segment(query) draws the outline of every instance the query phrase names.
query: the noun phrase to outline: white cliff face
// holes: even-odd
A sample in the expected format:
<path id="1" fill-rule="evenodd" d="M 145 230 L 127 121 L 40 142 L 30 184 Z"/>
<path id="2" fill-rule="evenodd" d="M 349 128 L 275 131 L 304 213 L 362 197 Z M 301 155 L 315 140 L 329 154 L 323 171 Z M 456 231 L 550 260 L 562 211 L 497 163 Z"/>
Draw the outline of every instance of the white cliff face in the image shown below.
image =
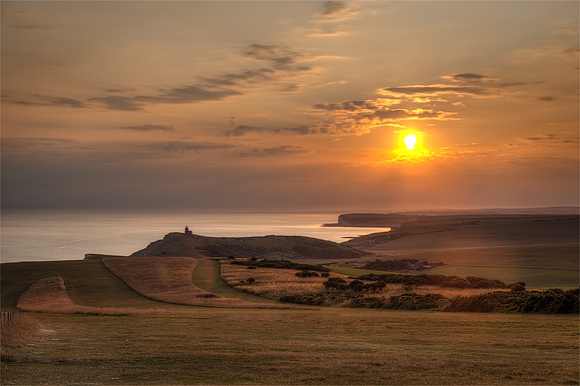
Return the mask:
<path id="1" fill-rule="evenodd" d="M 351 227 L 355 225 L 345 220 L 344 219 L 342 215 L 338 217 L 338 223 L 340 226 Z"/>

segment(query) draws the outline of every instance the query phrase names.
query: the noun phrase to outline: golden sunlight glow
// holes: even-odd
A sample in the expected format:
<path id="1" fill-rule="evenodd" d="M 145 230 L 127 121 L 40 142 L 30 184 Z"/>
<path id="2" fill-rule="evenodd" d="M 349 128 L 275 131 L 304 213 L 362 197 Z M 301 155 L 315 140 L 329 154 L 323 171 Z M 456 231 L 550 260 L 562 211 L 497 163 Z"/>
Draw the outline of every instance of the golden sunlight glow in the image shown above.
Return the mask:
<path id="1" fill-rule="evenodd" d="M 404 141 L 405 144 L 408 150 L 413 150 L 415 147 L 416 142 L 417 144 L 417 139 L 415 135 L 413 134 L 409 134 L 405 136 Z"/>
<path id="2" fill-rule="evenodd" d="M 397 132 L 398 134 L 398 147 L 388 151 L 389 156 L 388 159 L 381 161 L 381 163 L 399 163 L 418 162 L 440 157 L 445 157 L 446 153 L 444 150 L 432 151 L 424 147 L 423 138 L 424 140 L 424 133 L 417 130 L 410 130 L 406 129 Z"/>

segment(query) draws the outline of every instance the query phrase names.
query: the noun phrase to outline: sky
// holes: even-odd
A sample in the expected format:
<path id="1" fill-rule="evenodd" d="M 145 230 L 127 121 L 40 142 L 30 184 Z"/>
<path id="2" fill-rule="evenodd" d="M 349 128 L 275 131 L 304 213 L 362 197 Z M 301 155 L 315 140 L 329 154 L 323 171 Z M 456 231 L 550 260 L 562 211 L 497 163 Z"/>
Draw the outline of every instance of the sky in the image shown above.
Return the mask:
<path id="1" fill-rule="evenodd" d="M 423 209 L 462 209 L 515 207 L 574 206 L 579 204 L 579 2 L 573 1 L 107 1 L 1 1 L 1 42 L 1 171 L 2 209 L 41 209 L 236 212 L 381 212 Z M 416 146 L 408 149 L 403 140 L 408 133 L 416 136 Z"/>

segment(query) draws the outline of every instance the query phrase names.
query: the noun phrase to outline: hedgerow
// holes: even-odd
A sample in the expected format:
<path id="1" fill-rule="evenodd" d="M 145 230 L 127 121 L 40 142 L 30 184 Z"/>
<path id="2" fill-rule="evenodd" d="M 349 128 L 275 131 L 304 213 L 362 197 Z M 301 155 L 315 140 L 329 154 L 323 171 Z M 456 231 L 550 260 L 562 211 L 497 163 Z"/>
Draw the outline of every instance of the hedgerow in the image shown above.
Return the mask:
<path id="1" fill-rule="evenodd" d="M 358 280 L 377 281 L 381 281 L 390 284 L 402 284 L 408 286 L 417 286 L 426 285 L 459 288 L 489 288 L 506 289 L 511 286 L 499 280 L 493 280 L 472 276 L 466 278 L 462 278 L 457 276 L 435 275 L 429 274 L 412 275 L 408 274 L 394 274 L 368 274 L 359 276 Z"/>
<path id="2" fill-rule="evenodd" d="M 422 295 L 414 293 L 408 293 L 396 296 L 392 296 L 388 299 L 379 297 L 359 297 L 351 300 L 350 305 L 351 307 L 360 308 L 381 308 L 401 310 L 413 310 L 436 309 L 442 306 L 445 301 L 445 296 L 438 294 L 430 294 Z"/>
<path id="3" fill-rule="evenodd" d="M 580 300 L 579 293 L 579 289 L 564 291 L 560 289 L 549 289 L 542 291 L 527 291 L 515 290 L 507 292 L 503 291 L 498 291 L 490 293 L 465 297 L 460 296 L 449 300 L 442 309 L 443 311 L 464 312 L 506 312 L 529 313 L 573 314 L 579 313 L 579 306 Z"/>

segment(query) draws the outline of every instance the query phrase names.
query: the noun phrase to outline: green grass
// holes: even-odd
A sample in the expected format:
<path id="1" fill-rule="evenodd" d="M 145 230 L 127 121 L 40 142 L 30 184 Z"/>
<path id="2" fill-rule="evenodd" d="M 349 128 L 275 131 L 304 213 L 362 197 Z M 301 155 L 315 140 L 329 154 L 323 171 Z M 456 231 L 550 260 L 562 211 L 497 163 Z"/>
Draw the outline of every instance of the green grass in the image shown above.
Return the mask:
<path id="1" fill-rule="evenodd" d="M 342 384 L 451 385 L 458 384 L 531 385 L 578 384 L 578 316 L 479 314 L 415 312 L 329 308 L 321 310 L 234 310 L 198 308 L 195 314 L 170 316 L 107 316 L 35 314 L 43 327 L 29 344 L 11 348 L 3 353 L 1 384 L 29 385 L 98 384 L 157 384 Z"/>
<path id="2" fill-rule="evenodd" d="M 200 259 L 196 268 L 192 276 L 193 284 L 203 290 L 214 293 L 219 296 L 238 298 L 248 301 L 263 303 L 273 303 L 273 301 L 238 290 L 230 286 L 221 278 L 220 265 L 219 261 L 208 259 Z"/>
<path id="3" fill-rule="evenodd" d="M 64 279 L 68 294 L 72 301 L 80 305 L 100 307 L 158 308 L 174 310 L 183 307 L 148 299 L 140 295 L 132 289 L 103 265 L 102 260 L 98 260 L 60 261 L 8 263 L 1 265 L 1 281 L 2 289 L 1 294 L 2 308 L 8 309 L 15 308 L 19 297 L 24 292 L 33 284 L 43 278 L 59 274 Z"/>
<path id="4" fill-rule="evenodd" d="M 575 270 L 548 269 L 542 268 L 521 268 L 489 267 L 467 266 L 451 266 L 438 268 L 432 270 L 419 272 L 420 273 L 448 275 L 454 275 L 462 277 L 475 276 L 500 280 L 508 284 L 521 281 L 525 282 L 527 287 L 540 289 L 545 288 L 575 288 L 579 286 L 579 271 Z"/>

